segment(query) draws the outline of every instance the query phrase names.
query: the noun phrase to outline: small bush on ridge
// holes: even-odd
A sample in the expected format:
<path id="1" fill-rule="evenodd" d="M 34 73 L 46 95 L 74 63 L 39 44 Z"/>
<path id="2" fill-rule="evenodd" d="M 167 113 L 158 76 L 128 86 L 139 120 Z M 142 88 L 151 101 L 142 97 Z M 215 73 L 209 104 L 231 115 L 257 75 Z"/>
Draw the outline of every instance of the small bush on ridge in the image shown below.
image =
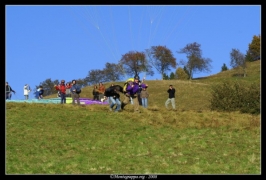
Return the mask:
<path id="1" fill-rule="evenodd" d="M 260 113 L 260 85 L 255 83 L 248 85 L 244 83 L 236 82 L 223 82 L 221 83 L 213 86 L 211 90 L 211 94 L 210 105 L 211 110 L 232 111 L 239 111 L 243 113 L 258 114 Z"/>

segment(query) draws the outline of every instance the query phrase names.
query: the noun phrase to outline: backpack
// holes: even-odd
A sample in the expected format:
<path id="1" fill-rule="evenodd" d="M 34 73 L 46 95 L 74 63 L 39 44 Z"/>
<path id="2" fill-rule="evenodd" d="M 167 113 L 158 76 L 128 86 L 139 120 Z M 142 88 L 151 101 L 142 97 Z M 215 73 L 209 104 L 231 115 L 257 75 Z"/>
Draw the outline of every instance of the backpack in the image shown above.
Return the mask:
<path id="1" fill-rule="evenodd" d="M 77 88 L 76 93 L 79 94 L 81 93 L 81 89 L 78 90 Z"/>
<path id="2" fill-rule="evenodd" d="M 129 78 L 129 80 L 128 78 L 124 84 L 123 88 L 123 92 L 126 93 L 126 89 L 129 82 L 134 82 L 134 78 Z"/>
<path id="3" fill-rule="evenodd" d="M 79 94 L 81 93 L 81 90 L 80 86 L 76 85 L 76 93 Z"/>

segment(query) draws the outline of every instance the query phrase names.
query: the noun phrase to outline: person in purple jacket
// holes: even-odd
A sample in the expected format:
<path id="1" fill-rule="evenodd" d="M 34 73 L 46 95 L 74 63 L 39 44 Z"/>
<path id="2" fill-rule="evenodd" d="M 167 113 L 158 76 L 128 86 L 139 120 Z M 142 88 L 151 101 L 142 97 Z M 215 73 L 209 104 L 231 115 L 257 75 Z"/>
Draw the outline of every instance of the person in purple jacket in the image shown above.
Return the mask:
<path id="1" fill-rule="evenodd" d="M 139 113 L 140 111 L 139 112 L 139 107 L 138 94 L 140 90 L 141 92 L 141 89 L 147 87 L 147 85 L 143 83 L 140 83 L 139 80 L 140 79 L 138 75 L 135 75 L 134 78 L 134 82 L 132 82 L 128 83 L 126 90 L 125 97 L 125 98 L 122 103 L 121 105 L 121 109 L 125 109 L 123 108 L 129 103 L 130 99 L 130 97 L 131 97 L 133 101 L 134 111 L 134 112 Z"/>

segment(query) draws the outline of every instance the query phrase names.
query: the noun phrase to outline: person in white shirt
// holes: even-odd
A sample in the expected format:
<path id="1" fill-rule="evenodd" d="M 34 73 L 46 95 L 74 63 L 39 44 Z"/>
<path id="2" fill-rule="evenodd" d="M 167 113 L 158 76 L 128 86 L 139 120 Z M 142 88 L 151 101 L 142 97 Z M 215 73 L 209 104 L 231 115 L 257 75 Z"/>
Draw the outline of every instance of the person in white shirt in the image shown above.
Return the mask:
<path id="1" fill-rule="evenodd" d="M 24 87 L 24 94 L 25 100 L 28 100 L 29 99 L 29 95 L 30 91 L 29 86 L 27 83 Z"/>

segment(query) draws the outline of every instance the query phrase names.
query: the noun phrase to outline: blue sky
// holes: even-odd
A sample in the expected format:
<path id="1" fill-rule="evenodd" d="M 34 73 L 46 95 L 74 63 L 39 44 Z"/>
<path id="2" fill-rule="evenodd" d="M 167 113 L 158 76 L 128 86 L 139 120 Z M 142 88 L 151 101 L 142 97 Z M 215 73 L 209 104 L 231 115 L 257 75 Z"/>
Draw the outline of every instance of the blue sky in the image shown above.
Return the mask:
<path id="1" fill-rule="evenodd" d="M 217 5 L 161 5 L 157 6 L 151 5 L 112 5 L 108 6 L 84 5 L 6 5 L 5 10 L 5 38 L 6 46 L 5 50 L 6 72 L 6 80 L 16 92 L 11 99 L 23 99 L 23 86 L 28 83 L 32 88 L 49 78 L 69 81 L 80 78 L 85 78 L 90 70 L 103 69 L 106 63 L 118 63 L 123 54 L 133 51 L 144 51 L 152 46 L 162 45 L 170 49 L 178 63 L 181 59 L 186 60 L 186 56 L 176 52 L 188 44 L 196 42 L 201 45 L 202 57 L 212 59 L 211 72 L 194 74 L 193 77 L 201 77 L 219 73 L 224 62 L 230 70 L 230 51 L 234 48 L 245 54 L 248 49 L 248 44 L 252 42 L 253 35 L 261 35 L 261 5 L 255 5 Z M 146 76 L 147 80 L 161 79 L 161 75 L 154 68 L 155 76 Z M 168 74 L 176 70 L 172 69 Z M 33 98 L 32 92 L 29 98 Z M 140 74 L 142 79 L 144 74 Z"/>

